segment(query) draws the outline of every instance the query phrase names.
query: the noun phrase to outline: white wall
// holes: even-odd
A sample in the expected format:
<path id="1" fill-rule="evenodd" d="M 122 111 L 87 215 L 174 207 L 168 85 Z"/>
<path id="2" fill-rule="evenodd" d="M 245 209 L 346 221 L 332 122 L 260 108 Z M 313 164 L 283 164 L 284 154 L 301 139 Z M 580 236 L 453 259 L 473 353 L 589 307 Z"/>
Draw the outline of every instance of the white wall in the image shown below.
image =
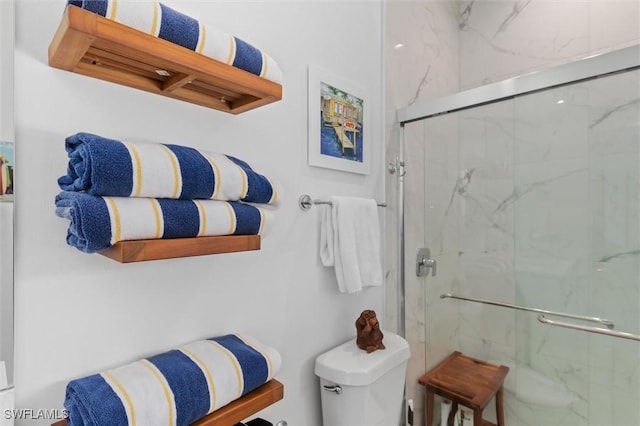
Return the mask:
<path id="1" fill-rule="evenodd" d="M 13 335 L 13 202 L 0 202 L 0 360 L 6 362 L 9 383 L 13 382 L 13 349 L 12 345 Z M 13 61 L 14 27 L 13 19 L 14 13 L 13 3 L 0 0 L 0 141 L 14 141 L 13 110 Z M 5 196 L 5 201 L 10 197 Z"/>
<path id="2" fill-rule="evenodd" d="M 6 1 L 0 2 L 0 54 L 1 52 L 0 64 L 0 140 L 10 140 L 13 136 L 13 111 L 12 107 L 13 99 L 13 87 L 12 83 L 13 75 L 13 63 L 14 27 L 13 21 L 14 11 L 14 6 L 12 2 Z"/>
<path id="3" fill-rule="evenodd" d="M 47 49 L 66 2 L 17 0 L 16 98 L 17 184 L 16 277 L 16 405 L 20 408 L 62 408 L 65 385 L 70 379 L 129 362 L 193 340 L 242 330 L 280 349 L 284 364 L 277 378 L 285 384 L 285 398 L 260 415 L 272 421 L 284 419 L 294 426 L 321 424 L 319 384 L 313 372 L 315 356 L 354 336 L 354 320 L 365 307 L 382 311 L 384 288 L 368 289 L 357 295 L 338 294 L 333 270 L 321 266 L 318 256 L 319 206 L 304 214 L 297 206 L 297 197 L 305 192 L 314 197 L 350 195 L 384 199 L 382 150 L 381 75 L 381 5 L 379 1 L 356 2 L 320 1 L 176 1 L 163 3 L 242 38 L 272 54 L 284 70 L 283 101 L 235 116 L 47 67 Z M 101 256 L 84 254 L 65 244 L 67 222 L 55 216 L 53 201 L 58 191 L 56 180 L 66 169 L 65 137 L 82 130 L 116 138 L 176 143 L 237 156 L 284 183 L 285 198 L 276 213 L 275 225 L 260 251 L 147 262 L 123 265 Z M 321 66 L 366 88 L 370 97 L 373 124 L 371 133 L 372 173 L 366 176 L 309 167 L 306 163 L 307 120 L 306 64 Z"/>

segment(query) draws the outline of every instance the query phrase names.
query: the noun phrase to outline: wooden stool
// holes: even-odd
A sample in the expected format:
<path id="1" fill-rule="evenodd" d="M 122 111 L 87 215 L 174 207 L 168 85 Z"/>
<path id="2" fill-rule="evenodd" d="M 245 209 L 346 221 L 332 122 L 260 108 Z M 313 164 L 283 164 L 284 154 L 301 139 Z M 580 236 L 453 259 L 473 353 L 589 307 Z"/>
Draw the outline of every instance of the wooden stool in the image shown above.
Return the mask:
<path id="1" fill-rule="evenodd" d="M 482 412 L 489 402 L 495 395 L 497 420 L 497 426 L 504 426 L 503 395 L 503 382 L 510 368 L 504 366 L 499 366 L 466 356 L 456 350 L 436 367 L 419 378 L 418 382 L 426 387 L 426 426 L 433 426 L 434 395 L 436 394 L 452 401 L 452 407 L 447 422 L 447 426 L 452 426 L 455 414 L 460 404 L 472 409 L 474 413 L 474 426 L 489 425 L 494 425 L 482 419 Z"/>

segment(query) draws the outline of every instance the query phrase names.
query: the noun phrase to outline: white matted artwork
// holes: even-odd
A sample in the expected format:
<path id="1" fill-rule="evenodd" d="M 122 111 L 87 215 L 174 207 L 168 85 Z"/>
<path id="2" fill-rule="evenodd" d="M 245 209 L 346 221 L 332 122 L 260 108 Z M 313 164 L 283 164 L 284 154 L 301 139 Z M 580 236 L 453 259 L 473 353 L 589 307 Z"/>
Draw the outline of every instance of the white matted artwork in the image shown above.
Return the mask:
<path id="1" fill-rule="evenodd" d="M 370 114 L 370 106 L 363 89 L 353 83 L 322 69 L 308 66 L 308 165 L 361 174 L 369 174 L 371 149 L 369 139 L 372 126 L 369 118 Z"/>

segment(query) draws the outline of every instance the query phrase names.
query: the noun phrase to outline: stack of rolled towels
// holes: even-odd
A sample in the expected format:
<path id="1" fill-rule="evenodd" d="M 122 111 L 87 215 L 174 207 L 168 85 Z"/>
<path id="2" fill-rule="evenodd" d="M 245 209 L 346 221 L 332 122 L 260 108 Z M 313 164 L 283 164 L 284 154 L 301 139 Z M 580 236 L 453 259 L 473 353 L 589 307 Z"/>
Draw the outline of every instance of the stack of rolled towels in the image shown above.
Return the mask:
<path id="1" fill-rule="evenodd" d="M 69 426 L 173 425 L 188 425 L 253 390 L 272 379 L 281 367 L 281 356 L 275 348 L 265 345 L 251 336 L 236 334 L 228 335 L 197 341 L 169 351 L 119 367 L 70 381 L 67 385 L 64 405 L 67 412 Z"/>
<path id="2" fill-rule="evenodd" d="M 273 215 L 263 206 L 276 204 L 278 200 L 278 186 L 273 179 L 257 172 L 246 162 L 229 155 L 219 154 L 179 145 L 144 142 L 125 142 L 88 133 L 78 133 L 66 138 L 65 144 L 69 159 L 67 173 L 57 180 L 62 191 L 55 198 L 56 215 L 69 220 L 67 243 L 86 253 L 95 253 L 123 240 L 159 239 L 231 235 L 265 235 Z"/>

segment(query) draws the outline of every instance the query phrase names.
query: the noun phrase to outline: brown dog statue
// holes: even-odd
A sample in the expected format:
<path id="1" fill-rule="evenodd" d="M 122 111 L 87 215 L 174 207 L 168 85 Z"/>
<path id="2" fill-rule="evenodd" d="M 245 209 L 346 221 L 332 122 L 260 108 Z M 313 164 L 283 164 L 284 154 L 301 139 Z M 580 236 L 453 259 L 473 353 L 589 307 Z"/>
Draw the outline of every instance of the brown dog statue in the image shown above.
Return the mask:
<path id="1" fill-rule="evenodd" d="M 383 334 L 380 330 L 379 325 L 375 311 L 371 310 L 364 310 L 356 321 L 355 324 L 357 332 L 357 336 L 356 343 L 359 348 L 365 350 L 369 353 L 379 349 L 386 349 L 382 342 L 383 338 Z"/>

